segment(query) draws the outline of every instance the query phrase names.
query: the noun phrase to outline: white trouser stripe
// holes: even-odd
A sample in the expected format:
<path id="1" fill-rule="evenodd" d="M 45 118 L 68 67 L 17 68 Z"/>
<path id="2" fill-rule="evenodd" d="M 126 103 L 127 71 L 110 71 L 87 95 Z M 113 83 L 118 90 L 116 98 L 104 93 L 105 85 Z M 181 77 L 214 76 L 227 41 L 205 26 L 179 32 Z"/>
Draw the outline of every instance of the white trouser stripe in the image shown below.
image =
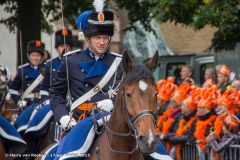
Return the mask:
<path id="1" fill-rule="evenodd" d="M 19 92 L 15 90 L 11 89 L 9 89 L 9 92 L 10 94 L 19 95 Z"/>
<path id="2" fill-rule="evenodd" d="M 40 95 L 44 95 L 49 96 L 49 92 L 48 91 L 40 90 Z"/>

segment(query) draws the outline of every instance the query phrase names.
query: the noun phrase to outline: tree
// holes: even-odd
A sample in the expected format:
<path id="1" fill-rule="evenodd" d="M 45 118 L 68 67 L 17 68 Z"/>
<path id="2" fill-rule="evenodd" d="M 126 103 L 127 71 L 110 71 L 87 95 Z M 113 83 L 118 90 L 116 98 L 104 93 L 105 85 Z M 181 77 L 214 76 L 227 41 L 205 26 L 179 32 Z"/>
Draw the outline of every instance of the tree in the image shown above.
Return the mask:
<path id="1" fill-rule="evenodd" d="M 154 18 L 162 22 L 167 22 L 167 21 L 178 23 L 186 26 L 190 26 L 197 30 L 203 29 L 205 25 L 210 25 L 218 29 L 214 34 L 211 45 L 209 49 L 214 49 L 214 51 L 227 50 L 233 50 L 236 44 L 240 42 L 240 21 L 239 0 L 180 0 L 133 0 L 129 1 L 125 0 L 115 0 L 120 8 L 126 8 L 129 12 L 129 18 L 132 23 L 140 19 L 143 24 L 147 30 L 151 30 L 150 26 L 145 22 L 149 22 L 149 18 Z M 133 28 L 131 25 L 128 27 Z"/>
<path id="2" fill-rule="evenodd" d="M 54 22 L 58 20 L 62 17 L 61 4 L 61 0 L 0 0 L 0 5 L 5 5 L 4 11 L 11 14 L 11 16 L 0 20 L 0 23 L 4 24 L 8 28 L 11 33 L 15 33 L 15 31 L 17 35 L 18 57 L 18 65 L 28 62 L 27 54 L 27 43 L 32 40 L 41 40 L 41 31 L 49 34 L 53 34 L 53 28 L 50 22 Z M 81 0 L 67 1 L 67 0 L 63 2 L 63 9 L 64 21 L 65 27 L 72 25 L 76 28 L 75 20 L 81 12 L 81 10 L 92 9 L 92 0 Z M 47 20 L 48 17 L 50 17 L 50 21 Z M 23 60 L 21 63 L 21 55 Z"/>
<path id="3" fill-rule="evenodd" d="M 154 18 L 162 22 L 166 22 L 169 21 L 192 27 L 197 30 L 204 28 L 204 26 L 209 25 L 218 28 L 213 37 L 211 46 L 208 48 L 217 51 L 224 50 L 232 50 L 240 40 L 240 23 L 239 0 L 159 0 L 113 0 L 117 5 L 121 9 L 125 8 L 129 11 L 128 16 L 130 22 L 126 30 L 130 30 L 135 29 L 134 22 L 139 21 L 141 22 L 147 31 L 152 31 L 150 24 L 151 19 Z M 11 16 L 5 19 L 1 19 L 0 23 L 5 24 L 9 31 L 14 33 L 17 31 L 18 60 L 18 64 L 21 64 L 21 51 L 23 54 L 23 63 L 27 63 L 26 47 L 28 42 L 31 40 L 41 39 L 41 32 L 45 32 L 49 34 L 53 33 L 51 22 L 55 22 L 62 17 L 61 6 L 61 1 L 63 4 L 64 26 L 67 27 L 70 25 L 77 29 L 75 21 L 80 12 L 88 9 L 92 10 L 93 8 L 92 4 L 94 0 L 76 0 L 72 1 L 64 0 L 66 1 L 56 0 L 26 0 L 22 1 L 18 0 L 0 0 L 0 5 L 5 5 L 5 11 L 11 14 Z M 106 8 L 110 7 L 112 0 L 106 0 Z M 47 20 L 47 16 L 51 20 Z"/>

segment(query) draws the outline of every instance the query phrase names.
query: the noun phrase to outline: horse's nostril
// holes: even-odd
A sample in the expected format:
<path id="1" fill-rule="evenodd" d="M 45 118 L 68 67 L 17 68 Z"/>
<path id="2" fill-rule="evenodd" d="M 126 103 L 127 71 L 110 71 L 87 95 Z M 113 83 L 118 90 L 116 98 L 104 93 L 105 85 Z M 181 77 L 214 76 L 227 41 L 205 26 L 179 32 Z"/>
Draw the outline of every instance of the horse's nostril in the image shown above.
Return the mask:
<path id="1" fill-rule="evenodd" d="M 154 138 L 153 143 L 152 141 L 153 145 L 154 145 L 158 143 L 159 135 L 156 135 Z"/>
<path id="2" fill-rule="evenodd" d="M 154 138 L 150 140 L 146 137 L 144 136 L 139 136 L 138 138 L 142 143 L 146 145 L 151 145 L 149 146 L 154 145 L 158 143 L 158 136 L 156 136 L 158 135 L 154 136 Z"/>
<path id="3" fill-rule="evenodd" d="M 147 144 L 147 138 L 146 137 L 141 135 L 140 137 L 139 135 L 139 140 L 143 142 L 145 144 Z"/>

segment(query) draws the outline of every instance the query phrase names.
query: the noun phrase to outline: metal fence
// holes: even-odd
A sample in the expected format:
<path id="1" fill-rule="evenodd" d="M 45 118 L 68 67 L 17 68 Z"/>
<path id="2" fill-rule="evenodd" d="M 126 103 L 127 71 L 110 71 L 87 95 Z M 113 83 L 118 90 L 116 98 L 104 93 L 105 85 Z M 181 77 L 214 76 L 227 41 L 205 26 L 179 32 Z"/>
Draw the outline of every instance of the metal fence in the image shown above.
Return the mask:
<path id="1" fill-rule="evenodd" d="M 210 146 L 206 146 L 204 150 L 202 152 L 199 147 L 200 146 L 187 143 L 188 144 L 183 145 L 182 150 L 182 160 L 240 160 L 240 145 L 232 145 L 228 148 L 220 153 L 217 153 L 212 150 Z"/>

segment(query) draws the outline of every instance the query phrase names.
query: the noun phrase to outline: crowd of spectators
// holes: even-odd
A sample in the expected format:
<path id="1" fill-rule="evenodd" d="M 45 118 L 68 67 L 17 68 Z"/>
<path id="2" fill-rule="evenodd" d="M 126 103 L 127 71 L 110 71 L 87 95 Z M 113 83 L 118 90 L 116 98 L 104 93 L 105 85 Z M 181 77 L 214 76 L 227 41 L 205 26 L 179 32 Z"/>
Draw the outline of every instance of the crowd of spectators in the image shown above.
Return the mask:
<path id="1" fill-rule="evenodd" d="M 158 132 L 160 141 L 164 144 L 171 157 L 175 160 L 181 160 L 182 155 L 181 154 L 182 146 L 186 143 L 199 146 L 202 152 L 206 147 L 210 146 L 214 156 L 229 157 L 229 146 L 233 144 L 238 144 L 240 137 L 239 129 L 240 117 L 240 79 L 234 79 L 235 74 L 231 72 L 230 68 L 225 65 L 220 65 L 213 68 L 207 68 L 204 75 L 205 81 L 202 85 L 195 84 L 194 80 L 192 76 L 194 72 L 194 67 L 187 65 L 182 67 L 180 74 L 181 76 L 181 82 L 177 84 L 171 76 L 166 80 L 162 79 L 157 82 L 158 96 L 158 115 L 159 113 L 157 133 Z"/>

